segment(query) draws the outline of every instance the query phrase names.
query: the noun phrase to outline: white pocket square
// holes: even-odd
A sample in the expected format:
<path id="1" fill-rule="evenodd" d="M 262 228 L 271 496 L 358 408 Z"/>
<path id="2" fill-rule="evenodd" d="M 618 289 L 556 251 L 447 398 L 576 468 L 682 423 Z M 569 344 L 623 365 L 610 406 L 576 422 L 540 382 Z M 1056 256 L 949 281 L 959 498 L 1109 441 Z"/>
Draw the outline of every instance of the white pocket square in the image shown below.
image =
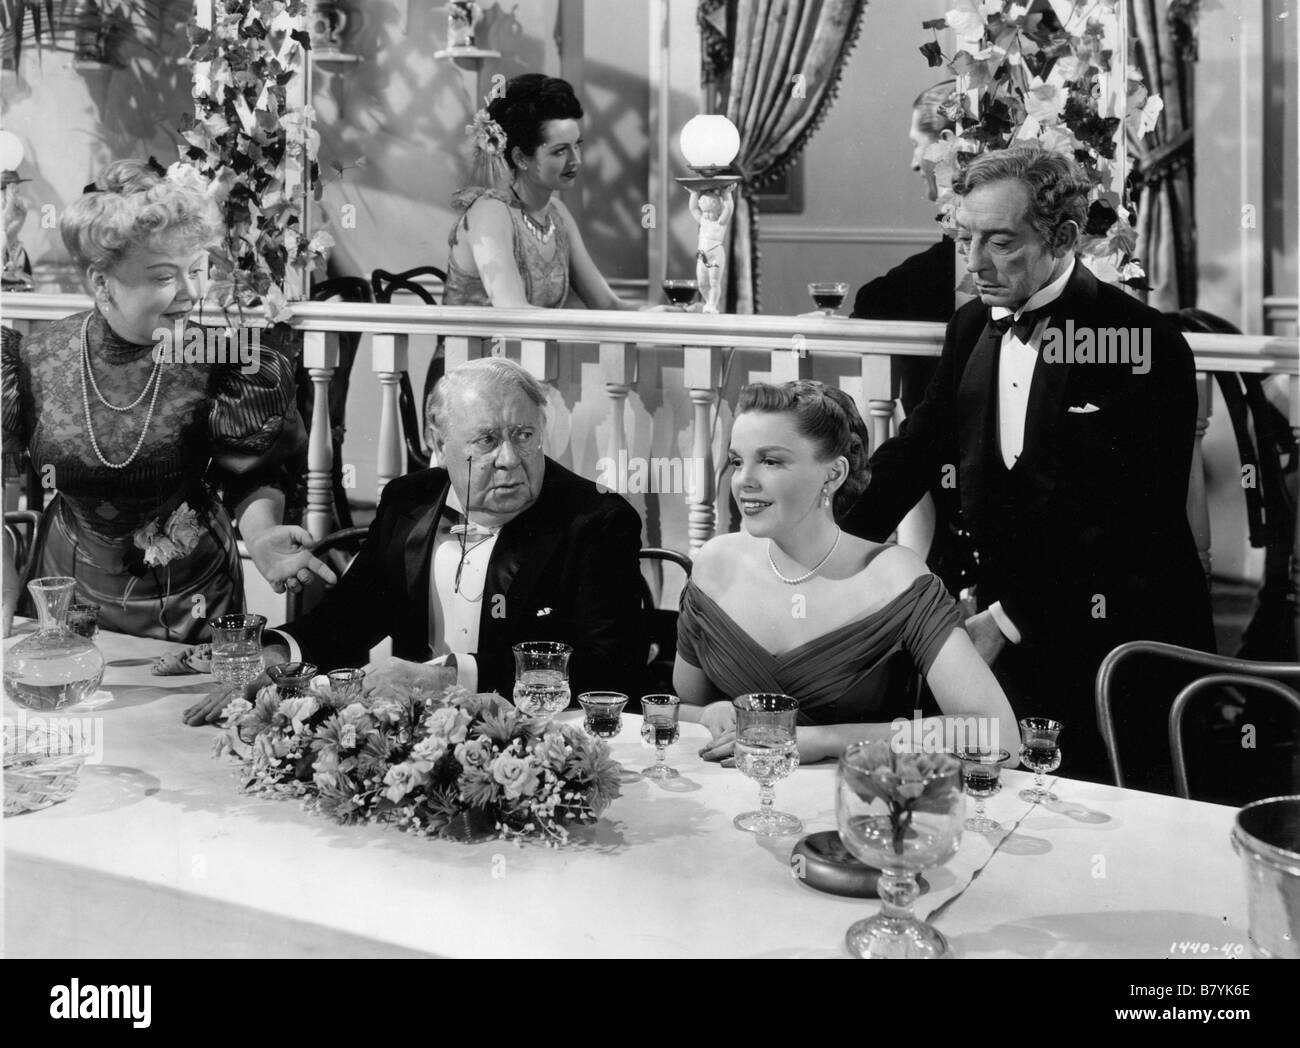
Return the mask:
<path id="1" fill-rule="evenodd" d="M 1068 406 L 1068 413 L 1079 414 L 1085 414 L 1097 412 L 1101 409 L 1092 403 L 1086 403 L 1082 406 Z"/>
<path id="2" fill-rule="evenodd" d="M 537 612 L 537 617 L 542 617 L 551 614 L 552 608 L 548 607 L 544 607 Z"/>

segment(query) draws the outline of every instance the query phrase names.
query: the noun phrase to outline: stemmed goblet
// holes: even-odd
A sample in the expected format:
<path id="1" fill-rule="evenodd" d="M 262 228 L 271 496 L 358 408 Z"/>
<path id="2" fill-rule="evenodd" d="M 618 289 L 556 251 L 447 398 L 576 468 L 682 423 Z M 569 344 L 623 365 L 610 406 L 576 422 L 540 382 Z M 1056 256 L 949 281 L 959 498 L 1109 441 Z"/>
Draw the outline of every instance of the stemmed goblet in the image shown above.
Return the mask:
<path id="1" fill-rule="evenodd" d="M 661 780 L 677 778 L 680 773 L 666 765 L 666 748 L 677 741 L 679 734 L 680 699 L 676 695 L 664 694 L 654 694 L 641 697 L 643 721 L 641 732 L 643 741 L 656 746 L 656 765 L 642 770 L 642 774 L 647 778 Z"/>
<path id="2" fill-rule="evenodd" d="M 1001 831 L 1001 824 L 985 816 L 985 801 L 1001 791 L 1000 774 L 1002 766 L 1010 760 L 1010 754 L 1007 750 L 958 749 L 955 754 L 962 763 L 963 782 L 966 793 L 976 799 L 975 816 L 965 819 L 964 828 L 979 833 Z"/>
<path id="3" fill-rule="evenodd" d="M 1056 770 L 1061 764 L 1061 754 L 1057 738 L 1063 726 L 1060 722 L 1047 718 L 1027 717 L 1019 721 L 1021 736 L 1020 761 L 1035 773 L 1034 788 L 1020 791 L 1019 796 L 1021 800 L 1034 804 L 1058 800 L 1057 796 L 1045 788 L 1043 774 Z"/>
<path id="4" fill-rule="evenodd" d="M 733 702 L 736 718 L 734 751 L 737 769 L 760 784 L 760 809 L 743 813 L 735 817 L 733 824 L 739 829 L 762 836 L 783 836 L 802 832 L 803 824 L 795 815 L 773 810 L 773 785 L 792 773 L 799 763 L 796 735 L 798 701 L 789 695 L 770 693 L 752 693 L 737 697 Z"/>

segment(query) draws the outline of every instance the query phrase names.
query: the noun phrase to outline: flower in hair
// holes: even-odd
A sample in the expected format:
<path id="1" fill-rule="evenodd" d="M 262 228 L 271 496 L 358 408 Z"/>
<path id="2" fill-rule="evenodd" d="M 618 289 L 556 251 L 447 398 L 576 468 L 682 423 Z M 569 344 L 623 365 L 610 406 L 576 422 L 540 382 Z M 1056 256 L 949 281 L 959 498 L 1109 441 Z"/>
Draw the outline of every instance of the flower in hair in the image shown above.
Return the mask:
<path id="1" fill-rule="evenodd" d="M 504 156 L 506 147 L 506 134 L 499 124 L 491 118 L 486 108 L 481 108 L 475 113 L 472 124 L 466 126 L 466 133 L 474 137 L 477 149 L 487 154 L 495 156 Z"/>

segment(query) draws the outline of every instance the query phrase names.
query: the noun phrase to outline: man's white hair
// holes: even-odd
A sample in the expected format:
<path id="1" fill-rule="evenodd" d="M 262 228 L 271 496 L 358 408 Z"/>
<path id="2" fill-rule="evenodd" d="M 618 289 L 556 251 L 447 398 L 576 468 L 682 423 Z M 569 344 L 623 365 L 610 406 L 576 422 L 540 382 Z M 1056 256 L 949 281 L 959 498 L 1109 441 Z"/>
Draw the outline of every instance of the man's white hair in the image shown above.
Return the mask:
<path id="1" fill-rule="evenodd" d="M 469 361 L 451 370 L 437 383 L 428 400 L 425 418 L 428 429 L 440 436 L 446 436 L 438 421 L 446 419 L 448 405 L 461 400 L 470 390 L 482 393 L 519 390 L 540 408 L 545 409 L 548 403 L 546 387 L 517 363 L 505 357 L 486 357 Z"/>

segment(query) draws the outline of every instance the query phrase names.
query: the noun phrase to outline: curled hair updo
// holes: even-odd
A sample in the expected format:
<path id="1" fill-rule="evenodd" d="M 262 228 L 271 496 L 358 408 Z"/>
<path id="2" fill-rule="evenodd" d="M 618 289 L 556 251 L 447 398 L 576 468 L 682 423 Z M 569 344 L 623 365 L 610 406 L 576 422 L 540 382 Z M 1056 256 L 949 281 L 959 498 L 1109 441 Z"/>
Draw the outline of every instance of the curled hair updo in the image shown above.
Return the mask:
<path id="1" fill-rule="evenodd" d="M 487 108 L 489 116 L 501 126 L 507 137 L 505 158 L 512 171 L 516 167 L 511 151 L 517 147 L 525 156 L 532 156 L 544 141 L 543 126 L 549 120 L 582 119 L 584 113 L 571 85 L 565 80 L 540 74 L 525 74 L 511 79 L 507 84 L 504 95 L 491 100 Z"/>
<path id="2" fill-rule="evenodd" d="M 131 250 L 169 239 L 196 250 L 217 242 L 222 226 L 215 204 L 197 188 L 162 178 L 145 161 L 130 159 L 111 162 L 95 181 L 94 188 L 69 204 L 60 222 L 60 232 L 66 248 L 80 268 L 108 271 L 122 261 Z"/>
<path id="3" fill-rule="evenodd" d="M 759 383 L 747 385 L 741 390 L 736 415 L 751 411 L 792 415 L 798 432 L 815 445 L 820 456 L 827 460 L 842 456 L 848 461 L 848 473 L 833 498 L 833 514 L 837 520 L 852 507 L 867 485 L 870 474 L 867 455 L 868 437 L 867 428 L 852 398 L 841 390 L 813 380 L 797 380 L 778 385 Z"/>

